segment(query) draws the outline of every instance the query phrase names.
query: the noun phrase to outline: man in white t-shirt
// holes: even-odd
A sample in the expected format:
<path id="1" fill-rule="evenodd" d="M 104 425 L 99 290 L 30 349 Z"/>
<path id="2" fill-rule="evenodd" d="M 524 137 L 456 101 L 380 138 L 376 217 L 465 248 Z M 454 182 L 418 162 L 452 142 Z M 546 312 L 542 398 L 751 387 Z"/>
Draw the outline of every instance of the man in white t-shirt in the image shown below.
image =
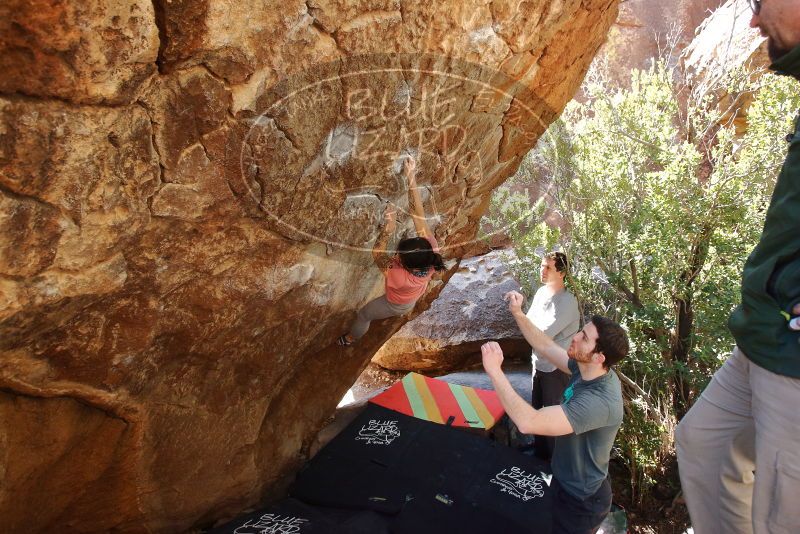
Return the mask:
<path id="1" fill-rule="evenodd" d="M 565 278 L 569 267 L 566 255 L 560 252 L 551 252 L 543 257 L 540 268 L 540 278 L 542 285 L 535 294 L 531 306 L 526 315 L 536 327 L 541 330 L 558 345 L 564 349 L 568 348 L 572 338 L 580 329 L 580 314 L 577 300 L 573 294 L 565 288 Z M 534 368 L 532 383 L 532 392 L 531 403 L 534 408 L 539 409 L 560 404 L 563 393 L 570 381 L 570 375 L 558 369 L 544 357 L 538 357 L 534 350 L 532 357 Z M 550 461 L 553 451 L 555 441 L 553 437 L 536 435 L 534 443 L 534 455 L 543 460 Z"/>

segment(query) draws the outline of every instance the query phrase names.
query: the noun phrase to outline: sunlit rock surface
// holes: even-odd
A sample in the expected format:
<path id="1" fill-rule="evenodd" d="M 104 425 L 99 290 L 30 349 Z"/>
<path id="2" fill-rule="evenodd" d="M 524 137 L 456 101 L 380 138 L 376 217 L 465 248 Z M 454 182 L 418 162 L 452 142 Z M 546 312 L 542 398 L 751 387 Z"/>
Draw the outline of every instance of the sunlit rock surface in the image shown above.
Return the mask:
<path id="1" fill-rule="evenodd" d="M 704 21 L 695 38 L 684 52 L 683 62 L 691 83 L 703 90 L 716 88 L 722 79 L 730 70 L 742 67 L 750 71 L 764 70 L 770 63 L 767 51 L 766 38 L 761 36 L 759 31 L 749 26 L 752 14 L 747 0 L 729 0 Z"/>
<path id="2" fill-rule="evenodd" d="M 730 87 L 740 85 L 743 80 L 756 78 L 765 72 L 771 62 L 768 55 L 766 38 L 761 36 L 759 31 L 749 26 L 752 14 L 747 0 L 729 0 L 704 21 L 695 38 L 684 51 L 681 60 L 687 82 L 696 98 L 706 94 L 723 113 L 720 123 L 733 122 L 738 134 L 743 134 L 747 127 L 746 110 L 752 100 L 752 93 L 731 94 Z"/>
<path id="3" fill-rule="evenodd" d="M 691 43 L 704 20 L 715 10 L 723 4 L 725 0 L 678 0 L 664 1 L 642 0 L 628 0 L 620 4 L 618 17 L 609 32 L 608 39 L 597 54 L 596 61 L 603 66 L 606 73 L 614 83 L 626 87 L 630 84 L 630 73 L 632 69 L 647 69 L 656 57 L 671 55 L 676 56 Z"/>
<path id="4" fill-rule="evenodd" d="M 417 153 L 426 207 L 446 258 L 459 258 L 470 246 L 492 189 L 505 180 L 574 93 L 617 14 L 617 0 L 405 2 L 392 0 L 336 1 L 7 0 L 0 9 L 0 262 L 0 532 L 178 532 L 210 525 L 281 491 L 283 479 L 301 465 L 316 433 L 372 355 L 407 318 L 377 323 L 358 345 L 344 351 L 332 345 L 362 304 L 381 292 L 381 279 L 369 253 L 389 202 L 401 208 L 399 234 L 409 231 L 405 183 L 397 174 L 401 152 Z M 418 309 L 425 309 L 450 274 L 435 282 Z"/>

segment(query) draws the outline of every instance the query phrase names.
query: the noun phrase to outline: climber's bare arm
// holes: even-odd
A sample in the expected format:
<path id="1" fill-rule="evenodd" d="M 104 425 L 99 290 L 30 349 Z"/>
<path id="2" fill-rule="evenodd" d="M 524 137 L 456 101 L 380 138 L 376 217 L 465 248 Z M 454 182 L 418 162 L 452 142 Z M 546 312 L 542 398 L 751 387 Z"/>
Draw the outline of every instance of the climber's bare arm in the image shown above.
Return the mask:
<path id="1" fill-rule="evenodd" d="M 380 234 L 373 247 L 372 254 L 375 262 L 381 270 L 385 272 L 389 267 L 391 263 L 391 257 L 387 249 L 389 239 L 396 229 L 396 214 L 394 206 L 391 205 L 387 207 L 384 217 L 385 219 L 385 224 Z"/>
<path id="2" fill-rule="evenodd" d="M 433 234 L 427 223 L 422 200 L 416 180 L 416 162 L 413 157 L 408 156 L 403 162 L 403 170 L 408 182 L 409 206 L 412 218 L 418 237 L 431 238 Z"/>

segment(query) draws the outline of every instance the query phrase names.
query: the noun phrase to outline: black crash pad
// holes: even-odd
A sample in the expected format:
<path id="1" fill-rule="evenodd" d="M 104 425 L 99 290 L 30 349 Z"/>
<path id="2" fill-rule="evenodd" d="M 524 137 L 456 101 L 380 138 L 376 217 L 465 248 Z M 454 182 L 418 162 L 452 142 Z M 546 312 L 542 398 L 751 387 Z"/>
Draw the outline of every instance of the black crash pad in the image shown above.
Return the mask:
<path id="1" fill-rule="evenodd" d="M 492 441 L 457 429 L 418 419 L 370 404 L 353 422 L 313 458 L 299 474 L 290 491 L 292 497 L 313 505 L 377 511 L 394 516 L 391 523 L 392 532 L 403 533 L 438 532 L 455 529 L 460 533 L 485 534 L 487 528 L 494 525 L 493 531 L 546 534 L 550 531 L 550 472 L 547 464 Z"/>
<path id="2" fill-rule="evenodd" d="M 341 510 L 310 506 L 294 499 L 289 498 L 264 509 L 239 517 L 226 524 L 211 530 L 208 534 L 389 534 L 388 518 L 374 512 Z"/>

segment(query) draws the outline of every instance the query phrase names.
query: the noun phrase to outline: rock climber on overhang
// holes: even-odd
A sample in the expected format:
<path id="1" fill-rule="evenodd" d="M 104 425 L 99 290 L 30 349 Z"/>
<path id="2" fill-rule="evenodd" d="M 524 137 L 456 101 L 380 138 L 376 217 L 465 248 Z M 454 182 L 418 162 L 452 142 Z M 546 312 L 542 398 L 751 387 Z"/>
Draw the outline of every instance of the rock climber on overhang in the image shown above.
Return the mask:
<path id="1" fill-rule="evenodd" d="M 363 336 L 369 328 L 371 321 L 404 315 L 412 310 L 417 301 L 424 293 L 435 271 L 446 270 L 436 239 L 427 223 L 422 201 L 416 181 L 416 160 L 408 154 L 403 161 L 403 173 L 407 179 L 410 210 L 417 236 L 401 240 L 398 244 L 396 253 L 392 256 L 388 255 L 387 242 L 396 229 L 396 212 L 393 206 L 388 207 L 385 214 L 385 225 L 372 250 L 374 260 L 384 276 L 385 294 L 371 301 L 360 309 L 348 333 L 338 338 L 338 345 L 349 346 Z"/>

